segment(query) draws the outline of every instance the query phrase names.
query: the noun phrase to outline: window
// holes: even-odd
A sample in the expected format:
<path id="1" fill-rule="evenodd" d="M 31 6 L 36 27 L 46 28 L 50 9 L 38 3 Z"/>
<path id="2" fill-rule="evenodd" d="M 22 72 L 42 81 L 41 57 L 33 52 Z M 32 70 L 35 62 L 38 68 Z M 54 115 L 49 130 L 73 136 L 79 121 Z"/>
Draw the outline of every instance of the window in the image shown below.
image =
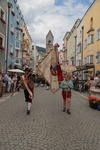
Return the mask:
<path id="1" fill-rule="evenodd" d="M 87 38 L 84 42 L 84 48 L 87 48 Z"/>
<path id="2" fill-rule="evenodd" d="M 10 44 L 10 54 L 13 54 L 13 46 L 14 45 Z"/>
<path id="3" fill-rule="evenodd" d="M 77 54 L 81 53 L 81 43 L 77 48 Z"/>
<path id="4" fill-rule="evenodd" d="M 20 32 L 18 31 L 16 31 L 16 37 L 14 37 L 18 40 L 20 40 Z"/>
<path id="5" fill-rule="evenodd" d="M 77 66 L 81 66 L 81 60 L 77 60 Z"/>
<path id="6" fill-rule="evenodd" d="M 0 19 L 3 23 L 7 23 L 5 21 L 5 12 L 1 7 L 0 10 Z"/>
<path id="7" fill-rule="evenodd" d="M 84 58 L 84 63 L 87 64 L 93 64 L 93 55 L 88 55 L 88 56 Z"/>
<path id="8" fill-rule="evenodd" d="M 20 60 L 18 59 L 17 58 L 15 62 L 17 63 L 20 63 Z"/>
<path id="9" fill-rule="evenodd" d="M 4 38 L 0 37 L 0 46 L 4 45 L 3 44 L 3 39 Z"/>
<path id="10" fill-rule="evenodd" d="M 89 60 L 90 58 L 89 63 L 92 64 L 93 64 L 93 55 L 88 56 L 90 57 Z"/>
<path id="11" fill-rule="evenodd" d="M 12 23 L 10 29 L 12 35 L 14 35 L 14 27 Z"/>
<path id="12" fill-rule="evenodd" d="M 15 15 L 15 14 L 13 6 L 11 8 L 11 12 L 14 17 Z"/>
<path id="13" fill-rule="evenodd" d="M 5 20 L 5 12 L 1 7 L 0 12 L 0 18 L 4 20 Z"/>
<path id="14" fill-rule="evenodd" d="M 16 41 L 15 47 L 17 48 L 15 49 L 20 49 L 20 41 Z"/>
<path id="15" fill-rule="evenodd" d="M 17 49 L 16 51 L 16 56 L 18 59 L 18 55 L 19 51 Z"/>
<path id="16" fill-rule="evenodd" d="M 15 4 L 17 1 L 18 0 L 14 0 Z"/>
<path id="17" fill-rule="evenodd" d="M 97 40 L 100 40 L 100 27 L 97 31 Z"/>
<path id="18" fill-rule="evenodd" d="M 4 45 L 4 37 L 1 33 L 0 36 L 0 48 L 1 50 L 5 50 Z"/>
<path id="19" fill-rule="evenodd" d="M 80 31 L 80 39 L 82 36 L 82 31 Z"/>
<path id="20" fill-rule="evenodd" d="M 93 23 L 93 17 L 91 17 L 90 22 L 90 27 L 92 27 Z"/>
<path id="21" fill-rule="evenodd" d="M 84 64 L 87 64 L 87 57 L 85 57 L 84 60 Z"/>
<path id="22" fill-rule="evenodd" d="M 17 15 L 16 17 L 16 21 L 19 26 L 19 19 Z"/>
<path id="23" fill-rule="evenodd" d="M 94 43 L 94 34 L 92 34 L 88 36 L 88 44 Z"/>
<path id="24" fill-rule="evenodd" d="M 99 63 L 100 63 L 100 50 L 98 53 L 97 51 L 96 62 Z"/>
<path id="25" fill-rule="evenodd" d="M 86 60 L 86 64 L 90 63 L 89 62 L 89 56 L 87 56 Z"/>

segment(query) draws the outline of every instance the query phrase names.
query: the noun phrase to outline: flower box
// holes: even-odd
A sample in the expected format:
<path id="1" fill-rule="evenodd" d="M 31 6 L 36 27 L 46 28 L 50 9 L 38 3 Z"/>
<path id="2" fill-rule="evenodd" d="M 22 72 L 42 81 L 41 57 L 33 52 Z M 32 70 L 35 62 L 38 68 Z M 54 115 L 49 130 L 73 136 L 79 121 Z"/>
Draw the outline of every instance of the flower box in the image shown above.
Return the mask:
<path id="1" fill-rule="evenodd" d="M 89 103 L 90 108 L 97 109 L 98 108 L 99 100 L 97 97 L 93 96 L 90 96 L 88 97 Z"/>

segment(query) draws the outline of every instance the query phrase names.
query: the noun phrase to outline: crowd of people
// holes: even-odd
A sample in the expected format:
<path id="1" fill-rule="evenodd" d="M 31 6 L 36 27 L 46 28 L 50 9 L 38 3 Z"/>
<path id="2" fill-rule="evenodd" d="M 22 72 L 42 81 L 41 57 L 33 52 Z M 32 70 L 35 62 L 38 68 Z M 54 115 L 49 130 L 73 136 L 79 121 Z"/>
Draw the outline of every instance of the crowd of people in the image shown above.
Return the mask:
<path id="1" fill-rule="evenodd" d="M 0 81 L 1 93 L 0 91 L 1 95 L 5 93 L 9 93 L 15 91 L 16 87 L 17 87 L 19 82 L 21 78 L 21 75 L 20 74 L 7 72 L 6 74 L 1 74 L 0 72 Z"/>
<path id="2" fill-rule="evenodd" d="M 95 74 L 94 77 L 90 75 L 91 76 L 88 76 L 86 80 L 79 80 L 78 75 L 76 76 L 77 75 L 73 76 L 72 80 L 74 85 L 74 90 L 81 92 L 85 92 L 89 93 L 90 89 L 90 88 L 92 85 L 93 81 L 94 81 L 96 85 L 97 81 L 98 83 L 100 79 L 100 74 Z"/>
<path id="3" fill-rule="evenodd" d="M 47 91 L 50 87 L 50 86 L 43 76 L 39 76 L 38 74 L 33 74 L 31 70 L 28 69 L 30 68 L 26 68 L 25 70 L 25 74 L 15 73 L 8 72 L 5 74 L 1 74 L 0 72 L 0 84 L 2 88 L 0 90 L 1 90 L 0 93 L 8 93 L 16 91 L 16 88 L 19 92 L 19 89 L 23 87 L 26 101 L 27 103 L 27 114 L 30 114 L 30 111 L 32 100 L 34 96 L 34 86 L 36 87 L 40 86 L 42 87 L 46 87 Z M 87 81 L 86 79 L 83 83 L 81 80 L 81 84 L 79 79 L 77 75 L 71 76 L 71 74 L 66 72 L 63 75 L 63 80 L 60 84 L 60 88 L 62 89 L 63 107 L 63 112 L 66 112 L 66 110 L 68 114 L 71 114 L 70 107 L 71 107 L 71 103 L 72 89 L 82 92 L 88 91 L 86 92 L 90 93 L 90 89 L 93 84 L 93 80 L 95 84 L 95 88 L 96 86 L 100 86 L 100 74 L 96 74 L 94 77 L 88 76 Z M 23 80 L 23 85 L 22 83 Z"/>
<path id="4" fill-rule="evenodd" d="M 18 84 L 21 79 L 22 74 L 20 73 L 14 73 L 8 72 L 4 74 L 0 73 L 0 97 L 4 94 L 6 93 L 10 93 L 15 91 L 15 90 L 18 86 Z M 33 75 L 33 79 L 34 81 L 35 87 L 41 86 L 42 87 L 46 86 L 46 89 L 49 90 L 49 88 L 50 88 L 48 83 L 45 81 L 44 77 L 37 74 L 31 74 Z M 19 87 L 18 90 L 19 92 Z"/>

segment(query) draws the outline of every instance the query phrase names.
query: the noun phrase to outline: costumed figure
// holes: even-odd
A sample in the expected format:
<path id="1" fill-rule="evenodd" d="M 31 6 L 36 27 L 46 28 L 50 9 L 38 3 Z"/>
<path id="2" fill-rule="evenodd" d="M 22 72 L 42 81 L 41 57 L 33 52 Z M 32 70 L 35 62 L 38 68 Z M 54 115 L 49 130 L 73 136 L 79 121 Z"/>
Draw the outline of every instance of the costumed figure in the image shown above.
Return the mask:
<path id="1" fill-rule="evenodd" d="M 63 112 L 65 112 L 66 110 L 66 105 L 67 103 L 67 113 L 70 114 L 71 114 L 70 109 L 71 101 L 71 97 L 72 93 L 71 92 L 71 88 L 72 90 L 74 86 L 73 85 L 73 81 L 72 83 L 70 74 L 64 74 L 64 79 L 61 83 L 60 86 L 61 89 L 62 87 L 62 91 L 63 103 Z"/>
<path id="2" fill-rule="evenodd" d="M 34 98 L 34 82 L 32 74 L 30 69 L 28 68 L 27 68 L 23 71 L 25 71 L 25 73 L 22 77 L 23 83 L 23 87 L 24 91 L 25 99 L 27 103 L 27 113 L 29 116 L 31 107 L 33 96 Z"/>

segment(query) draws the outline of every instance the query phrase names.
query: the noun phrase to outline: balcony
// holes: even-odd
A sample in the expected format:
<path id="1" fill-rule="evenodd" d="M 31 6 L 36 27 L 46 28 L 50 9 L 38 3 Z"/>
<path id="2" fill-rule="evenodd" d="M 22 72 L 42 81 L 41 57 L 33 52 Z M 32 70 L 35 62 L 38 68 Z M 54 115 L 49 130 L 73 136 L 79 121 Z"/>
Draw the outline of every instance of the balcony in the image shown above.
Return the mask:
<path id="1" fill-rule="evenodd" d="M 20 59 L 16 59 L 14 64 L 17 66 L 21 66 L 21 60 Z"/>

